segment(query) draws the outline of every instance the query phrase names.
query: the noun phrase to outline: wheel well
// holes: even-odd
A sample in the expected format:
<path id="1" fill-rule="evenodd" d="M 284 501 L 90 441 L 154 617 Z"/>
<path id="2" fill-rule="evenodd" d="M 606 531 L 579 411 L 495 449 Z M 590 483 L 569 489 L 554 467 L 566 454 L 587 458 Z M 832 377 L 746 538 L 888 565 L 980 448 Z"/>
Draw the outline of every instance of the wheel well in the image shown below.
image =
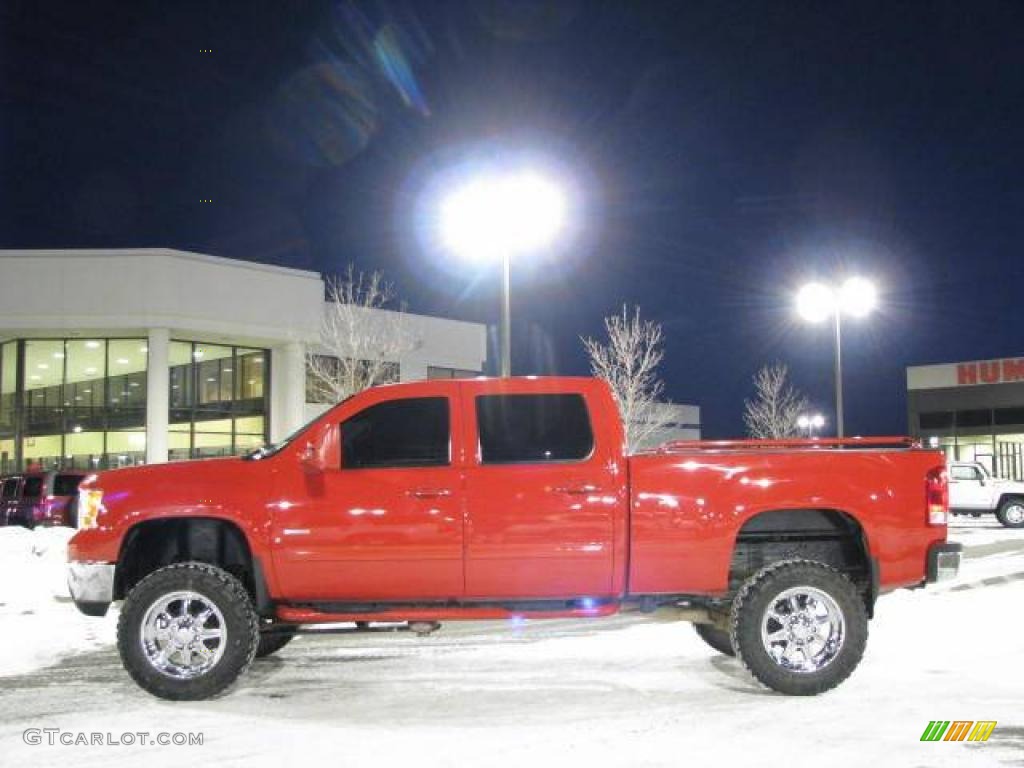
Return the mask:
<path id="1" fill-rule="evenodd" d="M 1001 495 L 997 503 L 996 508 L 1000 508 L 1003 504 L 1010 500 L 1024 501 L 1024 494 L 1014 492 L 1006 493 Z"/>
<path id="2" fill-rule="evenodd" d="M 877 568 L 870 554 L 864 531 L 856 519 L 843 511 L 827 509 L 794 509 L 762 512 L 749 519 L 739 531 L 730 567 L 729 580 L 729 593 L 735 593 L 747 578 L 765 566 L 783 559 L 802 558 L 827 564 L 849 577 L 864 596 L 867 609 L 870 616 L 878 590 Z"/>
<path id="3" fill-rule="evenodd" d="M 137 583 L 155 570 L 175 563 L 193 561 L 208 563 L 222 568 L 238 578 L 255 597 L 261 585 L 258 565 L 254 560 L 244 535 L 236 525 L 228 521 L 212 518 L 181 517 L 147 521 L 134 526 L 126 535 L 122 545 L 116 573 L 114 599 L 123 599 Z"/>

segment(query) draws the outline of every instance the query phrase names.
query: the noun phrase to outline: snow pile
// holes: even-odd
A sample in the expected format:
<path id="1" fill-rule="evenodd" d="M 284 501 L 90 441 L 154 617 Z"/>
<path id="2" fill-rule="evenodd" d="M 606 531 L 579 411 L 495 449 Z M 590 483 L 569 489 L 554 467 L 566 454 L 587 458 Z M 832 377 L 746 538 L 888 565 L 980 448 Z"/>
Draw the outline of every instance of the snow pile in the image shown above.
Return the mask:
<path id="1" fill-rule="evenodd" d="M 80 614 L 71 602 L 66 579 L 66 561 L 67 543 L 76 531 L 63 527 L 27 529 L 17 526 L 0 528 L 0 624 L 10 636 L 24 638 L 27 642 L 10 643 L 0 655 L 0 676 L 23 673 L 38 667 L 54 663 L 63 654 L 88 650 L 113 641 L 113 624 L 108 617 L 102 620 L 90 619 Z"/>

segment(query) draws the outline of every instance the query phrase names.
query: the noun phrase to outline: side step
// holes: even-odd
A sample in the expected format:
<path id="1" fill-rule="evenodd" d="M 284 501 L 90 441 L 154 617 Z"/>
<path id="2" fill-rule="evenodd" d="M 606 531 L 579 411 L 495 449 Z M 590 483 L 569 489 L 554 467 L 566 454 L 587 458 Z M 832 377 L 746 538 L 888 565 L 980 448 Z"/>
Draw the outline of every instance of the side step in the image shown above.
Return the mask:
<path id="1" fill-rule="evenodd" d="M 280 621 L 297 624 L 312 624 L 346 622 L 435 622 L 443 620 L 464 620 L 603 617 L 617 613 L 621 604 L 616 600 L 583 598 L 570 600 L 494 601 L 449 601 L 406 603 L 371 602 L 367 603 L 335 602 L 314 602 L 277 605 L 276 614 Z"/>

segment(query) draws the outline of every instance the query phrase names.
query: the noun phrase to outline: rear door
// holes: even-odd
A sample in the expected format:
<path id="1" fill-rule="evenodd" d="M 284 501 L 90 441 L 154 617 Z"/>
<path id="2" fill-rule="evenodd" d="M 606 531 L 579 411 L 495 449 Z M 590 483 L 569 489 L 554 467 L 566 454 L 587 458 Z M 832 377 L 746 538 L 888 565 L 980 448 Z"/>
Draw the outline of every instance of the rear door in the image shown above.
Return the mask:
<path id="1" fill-rule="evenodd" d="M 513 379 L 498 388 L 495 381 L 462 383 L 467 452 L 465 491 L 466 515 L 466 593 L 468 598 L 556 599 L 612 594 L 616 521 L 623 518 L 625 500 L 619 491 L 624 477 L 616 454 L 619 447 L 600 444 L 591 420 L 586 386 L 574 391 L 551 389 L 548 382 Z"/>

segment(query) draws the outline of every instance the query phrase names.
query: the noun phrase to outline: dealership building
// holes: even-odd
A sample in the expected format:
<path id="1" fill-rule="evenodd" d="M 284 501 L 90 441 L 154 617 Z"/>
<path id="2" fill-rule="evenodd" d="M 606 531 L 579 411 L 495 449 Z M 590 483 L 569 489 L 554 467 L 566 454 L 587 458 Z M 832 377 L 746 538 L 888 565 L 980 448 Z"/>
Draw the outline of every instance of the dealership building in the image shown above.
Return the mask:
<path id="1" fill-rule="evenodd" d="M 996 475 L 1024 481 L 1024 358 L 999 359 L 907 367 L 909 429 L 911 433 L 944 450 L 949 460 L 980 461 Z"/>
<path id="2" fill-rule="evenodd" d="M 282 438 L 328 406 L 307 385 L 306 350 L 315 351 L 326 306 L 324 281 L 318 273 L 167 249 L 0 251 L 0 471 L 9 472 L 31 466 L 99 468 L 238 453 Z M 486 369 L 486 325 L 411 314 L 403 318 L 409 351 L 389 363 L 389 377 L 400 380 L 477 375 Z"/>

